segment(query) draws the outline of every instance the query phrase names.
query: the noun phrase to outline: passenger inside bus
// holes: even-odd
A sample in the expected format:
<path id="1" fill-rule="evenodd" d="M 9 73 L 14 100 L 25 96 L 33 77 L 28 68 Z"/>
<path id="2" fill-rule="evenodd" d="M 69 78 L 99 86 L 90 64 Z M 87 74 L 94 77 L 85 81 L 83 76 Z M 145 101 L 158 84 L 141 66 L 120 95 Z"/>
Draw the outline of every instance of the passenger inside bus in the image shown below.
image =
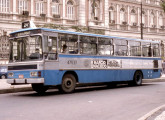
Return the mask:
<path id="1" fill-rule="evenodd" d="M 39 49 L 37 47 L 35 50 L 35 53 L 33 53 L 28 57 L 31 59 L 37 59 L 41 58 L 41 54 L 39 53 Z"/>
<path id="2" fill-rule="evenodd" d="M 151 57 L 152 55 L 152 50 L 151 46 L 149 46 L 148 57 Z"/>
<path id="3" fill-rule="evenodd" d="M 67 46 L 68 45 L 64 44 L 62 49 L 62 53 L 68 53 Z"/>
<path id="4" fill-rule="evenodd" d="M 78 53 L 78 49 L 71 49 L 71 47 L 68 47 L 65 43 L 62 47 L 62 53 L 71 54 L 77 54 Z"/>

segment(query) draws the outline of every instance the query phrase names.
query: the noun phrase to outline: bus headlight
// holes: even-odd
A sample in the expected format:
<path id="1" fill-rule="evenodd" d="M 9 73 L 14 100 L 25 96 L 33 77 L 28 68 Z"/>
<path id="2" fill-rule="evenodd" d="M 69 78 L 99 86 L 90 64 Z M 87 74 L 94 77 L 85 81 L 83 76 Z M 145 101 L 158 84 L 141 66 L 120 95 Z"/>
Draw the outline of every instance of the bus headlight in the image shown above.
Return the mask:
<path id="1" fill-rule="evenodd" d="M 33 77 L 37 77 L 38 73 L 39 72 L 30 72 L 30 76 Z"/>
<path id="2" fill-rule="evenodd" d="M 13 77 L 14 75 L 14 73 L 8 73 L 8 77 Z"/>

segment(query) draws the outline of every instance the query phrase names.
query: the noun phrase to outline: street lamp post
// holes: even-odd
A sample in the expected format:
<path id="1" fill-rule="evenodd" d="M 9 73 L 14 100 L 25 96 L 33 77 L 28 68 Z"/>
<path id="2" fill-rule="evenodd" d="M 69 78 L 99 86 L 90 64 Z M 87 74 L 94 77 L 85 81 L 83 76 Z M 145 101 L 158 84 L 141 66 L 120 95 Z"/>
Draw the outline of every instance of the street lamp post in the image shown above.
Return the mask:
<path id="1" fill-rule="evenodd" d="M 142 0 L 141 1 L 141 39 L 143 39 L 143 19 L 142 21 L 143 15 L 143 7 Z"/>

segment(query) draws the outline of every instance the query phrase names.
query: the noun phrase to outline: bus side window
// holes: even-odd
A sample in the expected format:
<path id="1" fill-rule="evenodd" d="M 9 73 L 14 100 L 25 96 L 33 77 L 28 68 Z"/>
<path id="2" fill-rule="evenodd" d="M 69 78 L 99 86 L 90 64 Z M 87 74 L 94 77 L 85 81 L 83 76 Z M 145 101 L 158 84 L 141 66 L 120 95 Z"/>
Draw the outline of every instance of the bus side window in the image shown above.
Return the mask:
<path id="1" fill-rule="evenodd" d="M 129 40 L 130 52 L 130 56 L 141 56 L 141 47 L 140 42 L 130 41 Z"/>
<path id="2" fill-rule="evenodd" d="M 69 54 L 77 54 L 78 52 L 78 36 L 76 35 L 60 34 L 59 35 L 59 46 L 60 50 L 59 48 L 60 53 Z"/>
<path id="3" fill-rule="evenodd" d="M 106 38 L 99 38 L 98 41 L 98 54 L 101 55 L 113 55 L 114 50 L 113 52 L 113 50 L 112 39 Z"/>
<path id="4" fill-rule="evenodd" d="M 153 57 L 159 57 L 160 56 L 159 51 L 159 44 L 153 44 Z"/>
<path id="5" fill-rule="evenodd" d="M 128 54 L 128 45 L 126 44 L 128 44 L 127 40 L 114 40 L 115 46 L 116 44 L 115 49 L 115 55 L 118 56 L 127 56 Z"/>
<path id="6" fill-rule="evenodd" d="M 48 37 L 48 60 L 56 60 L 57 58 L 57 37 Z"/>
<path id="7" fill-rule="evenodd" d="M 69 54 L 78 54 L 78 35 L 68 35 L 68 46 Z"/>
<path id="8" fill-rule="evenodd" d="M 95 37 L 84 36 L 80 36 L 80 53 L 83 54 L 92 55 L 96 55 L 97 53 L 97 38 Z"/>
<path id="9" fill-rule="evenodd" d="M 142 42 L 142 55 L 145 57 L 151 57 L 152 55 L 152 48 L 150 43 L 148 43 Z"/>
<path id="10" fill-rule="evenodd" d="M 64 46 L 66 45 L 67 48 L 67 34 L 59 34 L 58 38 L 59 40 L 59 51 L 60 53 L 64 53 Z"/>

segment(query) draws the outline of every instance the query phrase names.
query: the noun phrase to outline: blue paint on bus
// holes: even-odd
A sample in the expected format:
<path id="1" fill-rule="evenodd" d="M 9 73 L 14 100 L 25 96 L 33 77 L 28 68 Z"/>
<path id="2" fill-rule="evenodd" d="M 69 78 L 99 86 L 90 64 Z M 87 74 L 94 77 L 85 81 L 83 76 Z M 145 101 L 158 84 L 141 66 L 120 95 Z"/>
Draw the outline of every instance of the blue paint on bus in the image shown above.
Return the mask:
<path id="1" fill-rule="evenodd" d="M 72 71 L 76 73 L 78 77 L 78 82 L 81 83 L 95 83 L 110 82 L 125 81 L 129 81 L 133 80 L 133 77 L 136 70 L 134 69 L 130 70 L 68 70 L 71 71 Z M 67 72 L 67 70 L 41 70 L 41 77 L 44 77 L 45 81 L 44 84 L 47 85 L 60 85 L 62 82 L 63 75 Z M 157 70 L 156 73 L 154 70 L 150 69 L 145 69 L 147 70 L 141 70 L 143 74 L 143 78 L 146 79 L 150 79 L 157 78 L 160 76 L 161 72 L 161 70 Z M 13 79 L 18 79 L 19 77 L 19 75 L 24 75 L 24 78 L 41 78 L 39 77 L 32 77 L 30 76 L 30 72 L 36 72 L 36 70 L 34 71 L 9 71 L 14 73 L 14 77 L 9 77 Z"/>

